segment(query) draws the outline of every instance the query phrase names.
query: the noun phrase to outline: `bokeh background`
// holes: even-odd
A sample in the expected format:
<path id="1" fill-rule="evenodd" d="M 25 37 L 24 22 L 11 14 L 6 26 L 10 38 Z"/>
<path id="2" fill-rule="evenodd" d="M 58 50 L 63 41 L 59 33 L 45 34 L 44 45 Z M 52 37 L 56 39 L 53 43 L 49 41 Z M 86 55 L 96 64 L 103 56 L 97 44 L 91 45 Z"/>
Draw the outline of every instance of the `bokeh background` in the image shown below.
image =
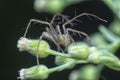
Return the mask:
<path id="1" fill-rule="evenodd" d="M 3 80 L 17 80 L 18 74 L 19 74 L 18 71 L 22 68 L 27 68 L 31 66 L 36 65 L 36 58 L 30 54 L 26 52 L 19 52 L 16 46 L 17 44 L 17 40 L 22 36 L 23 36 L 26 26 L 30 19 L 38 19 L 42 20 L 51 19 L 51 18 L 53 15 L 54 14 L 44 13 L 38 13 L 34 10 L 33 5 L 34 0 L 0 0 L 0 34 L 1 34 L 0 38 L 1 42 L 0 55 L 0 79 Z M 113 15 L 110 9 L 103 3 L 99 0 L 92 0 L 94 1 L 85 2 L 72 5 L 64 9 L 65 10 L 61 13 L 72 17 L 76 16 L 75 15 L 75 13 L 80 14 L 85 12 L 89 13 L 94 14 L 108 21 L 107 23 L 100 21 L 99 21 L 92 17 L 91 16 L 92 20 L 91 22 L 87 17 L 82 17 L 81 20 L 82 22 L 77 25 L 79 26 L 76 26 L 73 28 L 84 32 L 88 34 L 89 35 L 93 33 L 98 31 L 98 25 L 101 24 L 102 24 L 106 26 L 110 25 L 113 19 Z M 105 78 L 107 80 L 119 80 L 120 78 L 120 72 L 116 71 L 110 69 L 105 67 L 106 68 L 102 71 L 102 75 L 101 76 Z M 63 71 L 54 73 L 50 75 L 48 80 L 68 80 L 68 78 L 67 78 L 71 70 L 65 70 Z M 40 59 L 40 63 L 43 64 L 47 65 L 49 67 L 53 67 L 54 65 L 54 57 L 52 56 L 48 57 L 50 58 L 44 59 Z M 37 38 L 40 36 L 37 34 L 41 33 L 44 29 L 40 29 L 38 32 L 38 29 L 34 27 L 33 29 L 33 27 L 29 29 L 33 31 L 30 31 L 29 34 L 32 35 L 27 38 Z M 79 69 L 79 65 L 75 67 Z M 117 53 L 116 55 L 120 56 L 117 51 Z"/>

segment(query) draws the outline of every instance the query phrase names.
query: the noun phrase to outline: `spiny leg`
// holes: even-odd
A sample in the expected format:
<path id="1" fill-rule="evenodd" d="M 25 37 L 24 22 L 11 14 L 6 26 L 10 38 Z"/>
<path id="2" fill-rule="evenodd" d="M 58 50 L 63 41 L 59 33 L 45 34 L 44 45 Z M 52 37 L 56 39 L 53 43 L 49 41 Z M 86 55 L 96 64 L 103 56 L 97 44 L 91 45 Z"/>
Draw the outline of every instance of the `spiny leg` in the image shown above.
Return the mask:
<path id="1" fill-rule="evenodd" d="M 67 18 L 68 16 L 63 15 L 59 13 L 56 13 L 53 17 L 50 23 L 53 24 L 53 23 L 56 18 L 56 17 L 60 16 L 67 21 L 70 19 Z"/>
<path id="2" fill-rule="evenodd" d="M 66 31 L 66 32 L 68 36 L 69 39 L 70 37 L 70 41 L 75 42 L 71 35 L 70 36 L 70 32 L 69 29 L 71 28 L 67 28 Z"/>
<path id="3" fill-rule="evenodd" d="M 39 39 L 38 45 L 37 46 L 36 53 L 37 65 L 39 65 L 39 55 L 37 54 L 40 54 L 39 51 L 40 42 L 44 36 L 44 38 L 47 38 L 43 35 L 41 35 Z M 60 51 L 64 52 L 62 49 L 57 43 L 54 39 L 55 38 L 50 39 L 54 42 L 57 47 L 58 51 Z"/>
<path id="4" fill-rule="evenodd" d="M 57 47 L 58 51 L 62 51 L 63 53 L 62 47 L 61 49 L 60 44 L 58 44 L 60 40 L 60 34 L 56 34 L 58 33 L 54 34 L 50 32 L 52 31 L 48 28 L 46 28 L 47 33 L 49 34 L 49 38 L 51 38 L 51 41 L 53 41 Z M 58 27 L 59 27 L 59 26 L 58 25 Z M 50 36 L 51 36 L 52 37 L 50 37 Z M 45 38 L 45 37 L 44 36 L 44 38 Z M 55 39 L 55 37 L 56 37 L 56 38 Z"/>
<path id="5" fill-rule="evenodd" d="M 85 13 L 83 13 L 75 17 L 68 21 L 69 22 L 64 23 L 64 25 L 66 25 L 70 23 L 76 19 L 83 16 L 92 16 L 102 21 L 107 22 L 107 21 L 93 14 Z"/>
<path id="6" fill-rule="evenodd" d="M 39 54 L 38 56 L 39 52 L 39 48 L 41 39 L 42 41 L 43 35 L 41 35 L 37 46 L 36 53 L 37 53 L 36 56 L 37 61 L 37 65 L 39 65 Z"/>
<path id="7" fill-rule="evenodd" d="M 62 22 L 64 20 L 69 21 L 68 17 L 70 16 L 63 15 L 60 13 L 56 13 L 53 17 L 50 23 L 51 24 L 55 25 L 53 24 L 55 19 L 57 18 L 55 17 L 61 16 L 62 18 Z M 69 24 L 73 26 L 75 24 L 71 23 Z"/>
<path id="8" fill-rule="evenodd" d="M 76 33 L 81 37 L 81 35 L 79 34 L 81 34 L 87 37 L 88 40 L 90 40 L 89 36 L 85 33 L 80 31 L 69 28 L 66 29 L 67 33 L 71 32 L 69 31 Z"/>
<path id="9" fill-rule="evenodd" d="M 40 42 L 44 36 L 45 39 L 44 35 L 41 35 L 39 39 L 39 40 L 36 51 L 37 55 L 36 53 L 37 63 L 38 66 L 39 64 L 39 55 L 37 54 L 40 54 L 39 51 Z M 62 49 L 57 43 L 53 38 L 52 41 L 56 44 L 58 51 L 62 50 L 60 51 L 64 52 Z"/>
<path id="10" fill-rule="evenodd" d="M 55 42 L 54 38 L 52 41 L 54 42 L 57 47 L 58 52 L 59 51 L 62 51 L 64 54 L 64 51 L 57 42 Z"/>
<path id="11" fill-rule="evenodd" d="M 51 36 L 54 36 L 52 37 L 56 39 L 57 37 L 58 39 L 57 33 L 54 27 L 53 28 L 53 23 L 55 19 L 59 14 L 60 13 L 56 13 L 53 17 L 49 24 L 49 27 L 51 28 L 46 28 L 46 31 L 52 34 L 55 34 Z"/>
<path id="12" fill-rule="evenodd" d="M 67 34 L 69 37 L 69 39 L 73 42 L 71 43 L 75 43 L 74 39 L 72 37 L 69 32 L 77 33 L 80 37 L 81 37 L 80 33 L 81 34 L 85 36 L 90 40 L 88 35 L 86 33 L 82 32 L 69 28 L 68 28 L 65 30 Z M 66 44 L 65 50 L 65 52 L 67 48 L 69 44 L 67 46 Z"/>
<path id="13" fill-rule="evenodd" d="M 73 21 L 76 20 L 76 19 L 86 15 L 87 16 L 92 16 L 102 21 L 107 22 L 107 21 L 93 14 L 85 13 L 83 13 L 79 15 L 64 23 L 63 26 L 64 33 L 66 34 L 65 30 L 65 26 L 69 24 Z"/>
<path id="14" fill-rule="evenodd" d="M 57 30 L 59 35 L 62 35 L 62 33 L 60 29 L 60 26 L 58 24 L 56 27 L 56 31 Z"/>
<path id="15" fill-rule="evenodd" d="M 23 37 L 26 37 L 28 30 L 32 22 L 35 22 L 43 24 L 50 25 L 48 22 L 38 20 L 34 19 L 31 19 L 28 24 L 24 34 Z M 43 36 L 41 36 L 39 41 L 38 44 L 37 51 L 36 49 L 37 55 L 36 54 L 37 61 L 37 65 L 39 65 L 39 61 L 38 50 L 40 42 L 40 40 L 41 40 Z"/>
<path id="16" fill-rule="evenodd" d="M 49 25 L 51 24 L 47 22 L 34 19 L 31 19 L 28 24 L 24 34 L 23 37 L 26 37 L 26 35 L 30 26 L 32 22 L 35 22 L 43 24 Z"/>
<path id="17" fill-rule="evenodd" d="M 47 27 L 46 30 L 47 33 L 50 34 L 48 38 L 50 38 L 50 35 L 52 40 L 53 38 L 56 42 L 60 41 L 60 38 L 56 31 L 54 32 L 52 28 L 52 30 Z"/>
<path id="18" fill-rule="evenodd" d="M 76 43 L 75 42 L 71 35 L 69 35 L 70 42 L 69 43 L 69 44 L 65 45 L 65 47 L 64 51 L 67 51 L 68 46 L 72 41 L 72 43 Z"/>
<path id="19" fill-rule="evenodd" d="M 56 13 L 53 17 L 50 23 L 51 24 L 53 24 L 54 21 L 57 16 L 59 16 L 59 13 Z"/>

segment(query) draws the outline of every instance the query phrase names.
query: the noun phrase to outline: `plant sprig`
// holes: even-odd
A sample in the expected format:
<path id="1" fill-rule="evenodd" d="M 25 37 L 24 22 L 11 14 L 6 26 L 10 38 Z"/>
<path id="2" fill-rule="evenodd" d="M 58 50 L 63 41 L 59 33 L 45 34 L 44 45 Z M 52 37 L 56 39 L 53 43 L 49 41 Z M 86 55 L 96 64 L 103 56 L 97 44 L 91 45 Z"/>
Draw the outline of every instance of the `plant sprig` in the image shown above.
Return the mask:
<path id="1" fill-rule="evenodd" d="M 50 73 L 57 72 L 55 71 L 60 71 L 65 69 L 69 69 L 73 68 L 76 64 L 85 64 L 90 63 L 99 64 L 103 64 L 108 67 L 115 70 L 120 71 L 120 62 L 119 58 L 112 53 L 116 51 L 116 49 L 119 49 L 120 45 L 120 41 L 118 37 L 114 37 L 114 40 L 111 39 L 113 37 L 113 34 L 105 28 L 103 27 L 99 29 L 101 30 L 101 32 L 108 36 L 108 35 L 110 36 L 106 39 L 110 39 L 111 42 L 107 48 L 103 47 L 104 48 L 98 48 L 94 46 L 89 46 L 84 42 L 79 42 L 69 45 L 68 49 L 68 53 L 62 53 L 51 49 L 49 44 L 46 41 L 42 40 L 41 39 L 39 47 L 37 46 L 39 41 L 39 39 L 34 40 L 34 39 L 20 38 L 19 42 L 18 40 L 18 45 L 17 45 L 20 51 L 27 51 L 34 55 L 36 55 L 38 54 L 40 58 L 45 58 L 49 56 L 49 55 L 53 55 L 60 58 L 56 58 L 56 64 L 58 64 L 58 66 L 53 68 L 47 69 L 48 70 L 44 72 L 44 75 L 46 74 L 45 78 L 42 74 L 43 74 L 43 72 L 38 72 L 42 70 L 40 69 L 44 69 L 43 67 L 38 69 L 38 67 L 42 65 L 39 65 L 37 65 L 31 68 L 25 69 L 24 70 L 27 74 L 23 74 L 23 70 L 22 68 L 20 71 L 20 78 L 29 79 L 46 79 Z M 36 50 L 38 47 L 38 51 L 36 54 Z M 106 30 L 109 33 L 105 33 Z M 43 65 L 42 66 L 44 66 L 46 69 L 46 67 L 47 66 Z M 35 71 L 39 71 L 37 72 L 33 72 Z M 30 72 L 33 71 L 32 73 Z M 24 75 L 25 77 L 22 76 Z M 111 35 L 112 37 L 110 37 Z M 115 43 L 116 41 L 116 45 Z"/>

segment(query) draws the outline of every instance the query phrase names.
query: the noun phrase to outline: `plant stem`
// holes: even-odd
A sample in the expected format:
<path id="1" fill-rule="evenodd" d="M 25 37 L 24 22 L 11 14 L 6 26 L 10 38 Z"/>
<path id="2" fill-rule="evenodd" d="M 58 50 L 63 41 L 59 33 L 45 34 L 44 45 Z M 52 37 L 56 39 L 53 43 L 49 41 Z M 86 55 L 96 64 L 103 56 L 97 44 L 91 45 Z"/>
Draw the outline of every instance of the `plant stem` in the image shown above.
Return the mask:
<path id="1" fill-rule="evenodd" d="M 120 40 L 120 38 L 114 34 L 106 28 L 104 26 L 100 26 L 99 29 L 102 34 L 108 41 L 113 42 Z"/>
<path id="2" fill-rule="evenodd" d="M 118 41 L 111 43 L 111 44 L 106 46 L 105 48 L 109 51 L 113 53 L 115 53 L 120 47 L 120 41 Z"/>
<path id="3" fill-rule="evenodd" d="M 52 73 L 56 71 L 60 71 L 65 69 L 71 66 L 76 64 L 76 60 L 73 60 L 67 63 L 54 68 L 49 69 L 49 73 Z"/>
<path id="4" fill-rule="evenodd" d="M 54 68 L 49 69 L 49 72 L 47 73 L 52 73 L 56 71 L 61 71 L 68 68 L 77 64 L 85 63 L 89 63 L 85 60 L 73 60 L 67 63 Z"/>
<path id="5" fill-rule="evenodd" d="M 60 56 L 68 58 L 73 58 L 71 56 L 66 53 L 64 53 L 58 52 L 50 49 L 46 51 L 48 53 L 56 56 Z"/>
<path id="6" fill-rule="evenodd" d="M 120 4 L 119 6 L 120 0 L 101 0 L 107 5 L 108 5 L 109 8 L 113 11 L 114 15 L 114 16 L 120 20 Z"/>

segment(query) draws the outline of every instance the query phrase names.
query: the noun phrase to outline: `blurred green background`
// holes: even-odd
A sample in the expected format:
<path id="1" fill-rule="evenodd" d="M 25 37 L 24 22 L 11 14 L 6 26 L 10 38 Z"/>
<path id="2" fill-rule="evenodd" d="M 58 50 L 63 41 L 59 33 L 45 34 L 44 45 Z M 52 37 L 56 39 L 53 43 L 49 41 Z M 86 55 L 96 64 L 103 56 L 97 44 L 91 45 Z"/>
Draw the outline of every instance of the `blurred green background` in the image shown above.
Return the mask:
<path id="1" fill-rule="evenodd" d="M 17 80 L 18 75 L 18 71 L 22 68 L 26 68 L 32 66 L 36 64 L 36 58 L 26 52 L 22 53 L 18 51 L 17 46 L 16 48 L 17 41 L 23 34 L 25 30 L 26 26 L 30 19 L 38 19 L 42 20 L 51 19 L 51 18 L 53 15 L 54 14 L 44 13 L 38 13 L 34 10 L 33 5 L 34 0 L 7 0 L 9 1 L 4 0 L 0 0 L 0 31 L 1 36 L 0 41 L 1 39 L 0 65 L 0 76 L 1 80 Z M 78 26 L 73 27 L 78 30 L 82 31 L 90 35 L 91 34 L 98 31 L 98 25 L 101 24 L 105 25 L 106 26 L 110 25 L 113 19 L 113 15 L 110 9 L 100 0 L 93 0 L 91 1 L 85 2 L 72 5 L 64 9 L 62 13 L 63 14 L 70 16 L 71 18 L 75 16 L 75 13 L 80 14 L 85 12 L 88 13 L 94 14 L 108 21 L 107 23 L 100 21 L 99 21 L 92 17 L 92 21 L 91 21 L 86 17 L 85 16 L 80 19 L 82 22 L 78 24 Z M 102 72 L 101 78 L 102 77 L 106 78 L 106 80 L 119 80 L 120 78 L 120 72 L 115 71 L 107 68 L 105 68 Z M 49 76 L 48 80 L 68 80 L 67 78 L 71 70 L 65 70 L 63 71 L 54 73 Z M 29 38 L 38 38 L 43 29 L 38 29 L 34 27 L 30 28 L 31 31 L 29 33 Z M 53 60 L 54 62 L 54 58 L 51 56 L 47 59 L 40 59 L 40 63 L 42 63 L 48 66 L 49 67 L 53 67 L 54 65 Z M 80 66 L 81 65 L 78 65 L 74 68 L 79 68 Z M 119 56 L 120 56 L 119 54 L 115 54 Z M 54 49 L 54 44 L 53 47 Z M 116 53 L 119 53 L 120 51 L 119 52 Z"/>

